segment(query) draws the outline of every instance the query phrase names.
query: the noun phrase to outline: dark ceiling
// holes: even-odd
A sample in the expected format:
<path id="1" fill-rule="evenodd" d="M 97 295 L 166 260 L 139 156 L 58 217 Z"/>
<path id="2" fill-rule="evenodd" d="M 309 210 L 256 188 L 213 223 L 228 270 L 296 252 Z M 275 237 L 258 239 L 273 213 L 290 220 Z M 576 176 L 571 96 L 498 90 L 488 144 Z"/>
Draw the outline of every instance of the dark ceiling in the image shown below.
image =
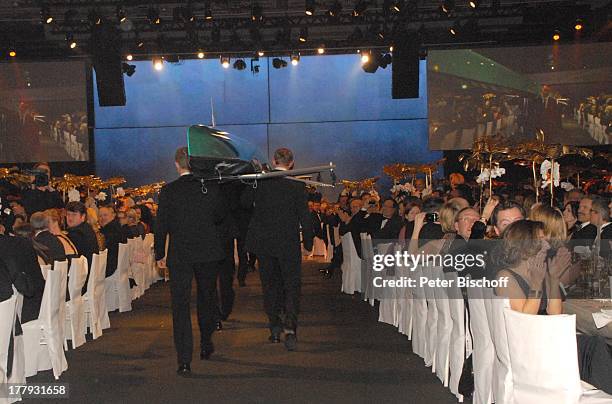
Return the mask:
<path id="1" fill-rule="evenodd" d="M 323 45 L 331 52 L 343 53 L 366 47 L 389 47 L 401 32 L 407 32 L 426 48 L 440 47 L 509 45 L 519 43 L 550 43 L 554 30 L 560 31 L 562 43 L 575 41 L 574 26 L 576 19 L 581 19 L 585 28 L 580 32 L 580 41 L 611 41 L 611 2 L 607 0 L 575 1 L 551 1 L 480 0 L 477 8 L 470 7 L 468 0 L 406 0 L 402 1 L 380 0 L 336 0 L 317 1 L 279 0 L 247 1 L 235 0 L 215 1 L 67 0 L 0 0 L 0 58 L 6 59 L 9 50 L 15 50 L 20 57 L 31 59 L 63 56 L 86 56 L 95 52 L 97 46 L 91 40 L 91 30 L 104 25 L 117 30 L 121 53 L 134 53 L 136 57 L 160 54 L 193 57 L 199 49 L 212 56 L 221 53 L 251 53 L 261 49 L 268 54 L 281 54 L 298 50 L 307 53 Z M 75 50 L 68 47 L 67 36 L 77 43 Z M 306 6 L 314 6 L 313 16 L 305 15 Z M 449 9 L 449 13 L 440 12 L 443 1 Z M 455 37 L 448 32 L 451 26 L 458 28 Z M 48 24 L 43 20 L 48 16 L 54 19 Z M 336 6 L 334 17 L 328 12 Z"/>

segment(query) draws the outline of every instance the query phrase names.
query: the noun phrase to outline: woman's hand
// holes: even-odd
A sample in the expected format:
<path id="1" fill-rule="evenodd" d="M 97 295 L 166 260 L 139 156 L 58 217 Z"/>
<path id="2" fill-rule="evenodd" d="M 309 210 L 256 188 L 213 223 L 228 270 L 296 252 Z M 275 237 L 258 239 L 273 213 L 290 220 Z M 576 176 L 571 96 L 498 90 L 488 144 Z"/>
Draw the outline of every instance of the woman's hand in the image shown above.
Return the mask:
<path id="1" fill-rule="evenodd" d="M 529 258 L 527 264 L 527 280 L 532 290 L 542 290 L 543 283 L 546 273 L 545 262 L 547 250 L 543 248 L 533 257 Z"/>
<path id="2" fill-rule="evenodd" d="M 571 254 L 567 248 L 562 247 L 557 250 L 556 254 L 549 262 L 548 271 L 551 277 L 556 280 L 559 280 L 561 277 L 570 266 L 571 264 Z"/>
<path id="3" fill-rule="evenodd" d="M 489 198 L 483 210 L 482 217 L 485 221 L 489 220 L 495 208 L 499 203 L 499 202 L 500 201 L 495 198 Z"/>

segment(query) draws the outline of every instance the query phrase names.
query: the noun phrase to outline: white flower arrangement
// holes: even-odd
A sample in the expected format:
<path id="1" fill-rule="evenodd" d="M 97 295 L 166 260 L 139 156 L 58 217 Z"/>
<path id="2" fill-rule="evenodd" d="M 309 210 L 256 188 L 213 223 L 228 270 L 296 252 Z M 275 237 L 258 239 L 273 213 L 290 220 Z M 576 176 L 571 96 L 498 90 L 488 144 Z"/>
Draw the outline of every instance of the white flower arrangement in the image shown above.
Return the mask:
<path id="1" fill-rule="evenodd" d="M 116 190 L 118 196 L 122 197 L 125 196 L 125 191 L 122 187 L 118 187 Z"/>
<path id="2" fill-rule="evenodd" d="M 421 196 L 422 198 L 432 194 L 432 190 L 433 191 L 431 186 L 427 186 L 421 193 Z"/>
<path id="3" fill-rule="evenodd" d="M 489 169 L 485 168 L 486 169 L 483 169 L 476 179 L 476 182 L 479 184 L 486 183 L 491 177 Z"/>
<path id="4" fill-rule="evenodd" d="M 503 168 L 498 166 L 490 171 L 490 178 L 498 178 L 504 175 L 506 171 L 505 168 Z"/>
<path id="5" fill-rule="evenodd" d="M 575 188 L 574 185 L 568 182 L 561 182 L 560 187 L 566 191 L 567 193 Z"/>
<path id="6" fill-rule="evenodd" d="M 68 192 L 68 201 L 71 202 L 79 202 L 80 200 L 80 192 L 74 188 L 71 188 Z"/>
<path id="7" fill-rule="evenodd" d="M 391 192 L 394 193 L 402 193 L 402 192 L 406 193 L 411 194 L 415 191 L 415 187 L 410 183 L 406 183 L 404 184 L 399 184 L 395 185 L 391 188 Z"/>
<path id="8" fill-rule="evenodd" d="M 544 160 L 541 165 L 540 169 L 540 173 L 542 177 L 543 181 L 541 188 L 545 188 L 550 185 L 551 181 L 552 176 L 553 185 L 558 188 L 560 184 L 560 166 L 556 161 L 553 165 L 550 160 Z M 550 174 L 552 170 L 552 175 Z"/>
<path id="9" fill-rule="evenodd" d="M 101 191 L 95 197 L 96 200 L 101 201 L 105 201 L 107 197 L 107 194 L 105 192 Z"/>

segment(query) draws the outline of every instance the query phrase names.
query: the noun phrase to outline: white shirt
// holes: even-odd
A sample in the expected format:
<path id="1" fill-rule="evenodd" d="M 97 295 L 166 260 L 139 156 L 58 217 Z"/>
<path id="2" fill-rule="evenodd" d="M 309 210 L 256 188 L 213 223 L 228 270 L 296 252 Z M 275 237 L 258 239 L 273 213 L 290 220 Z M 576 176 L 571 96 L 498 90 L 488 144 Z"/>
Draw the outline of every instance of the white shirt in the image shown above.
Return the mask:
<path id="1" fill-rule="evenodd" d="M 189 175 L 193 174 L 189 171 L 183 173 L 182 174 L 181 172 L 180 177 L 187 175 Z"/>

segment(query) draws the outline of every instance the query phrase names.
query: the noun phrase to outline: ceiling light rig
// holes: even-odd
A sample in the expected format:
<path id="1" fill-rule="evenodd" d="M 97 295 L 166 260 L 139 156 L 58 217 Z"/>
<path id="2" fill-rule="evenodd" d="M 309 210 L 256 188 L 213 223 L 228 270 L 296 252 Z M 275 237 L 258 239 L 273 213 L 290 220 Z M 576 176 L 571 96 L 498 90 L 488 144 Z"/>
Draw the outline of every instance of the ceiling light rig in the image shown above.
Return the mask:
<path id="1" fill-rule="evenodd" d="M 358 0 L 352 12 L 352 16 L 355 17 L 360 17 L 364 14 L 368 7 L 368 2 L 365 0 Z"/>
<path id="2" fill-rule="evenodd" d="M 451 14 L 455 7 L 455 0 L 443 0 L 443 1 L 440 7 L 440 11 L 444 14 L 448 16 Z"/>
<path id="3" fill-rule="evenodd" d="M 299 64 L 300 58 L 300 54 L 297 52 L 293 52 L 291 56 L 291 63 L 293 66 L 297 66 Z"/>
<path id="4" fill-rule="evenodd" d="M 45 3 L 41 8 L 41 20 L 46 24 L 51 24 L 53 21 L 53 17 L 51 14 L 49 6 Z"/>
<path id="5" fill-rule="evenodd" d="M 123 5 L 119 4 L 116 8 L 116 14 L 118 22 L 121 23 L 125 22 L 127 19 L 127 13 Z"/>
<path id="6" fill-rule="evenodd" d="M 272 60 L 272 64 L 275 69 L 279 69 L 287 66 L 287 62 L 281 58 L 275 58 Z"/>
<path id="7" fill-rule="evenodd" d="M 259 3 L 254 3 L 251 9 L 251 20 L 254 22 L 259 22 L 263 21 L 263 10 Z"/>
<path id="8" fill-rule="evenodd" d="M 159 12 L 159 10 L 153 7 L 150 7 L 147 12 L 147 18 L 148 20 L 151 25 L 160 25 L 161 23 L 161 18 Z"/>
<path id="9" fill-rule="evenodd" d="M 305 14 L 309 16 L 310 16 L 314 15 L 316 7 L 316 4 L 314 0 L 305 0 Z"/>
<path id="10" fill-rule="evenodd" d="M 342 5 L 339 1 L 335 1 L 329 8 L 327 11 L 327 16 L 335 18 L 339 17 L 339 16 L 342 11 Z"/>
<path id="11" fill-rule="evenodd" d="M 243 70 L 247 67 L 246 62 L 242 59 L 238 59 L 234 62 L 233 67 L 234 69 L 239 70 Z"/>
<path id="12" fill-rule="evenodd" d="M 228 69 L 230 66 L 230 58 L 226 56 L 221 56 L 220 59 L 221 64 L 223 68 Z"/>
<path id="13" fill-rule="evenodd" d="M 302 27 L 300 30 L 299 36 L 298 38 L 299 42 L 303 43 L 307 42 L 308 38 L 308 27 Z"/>

